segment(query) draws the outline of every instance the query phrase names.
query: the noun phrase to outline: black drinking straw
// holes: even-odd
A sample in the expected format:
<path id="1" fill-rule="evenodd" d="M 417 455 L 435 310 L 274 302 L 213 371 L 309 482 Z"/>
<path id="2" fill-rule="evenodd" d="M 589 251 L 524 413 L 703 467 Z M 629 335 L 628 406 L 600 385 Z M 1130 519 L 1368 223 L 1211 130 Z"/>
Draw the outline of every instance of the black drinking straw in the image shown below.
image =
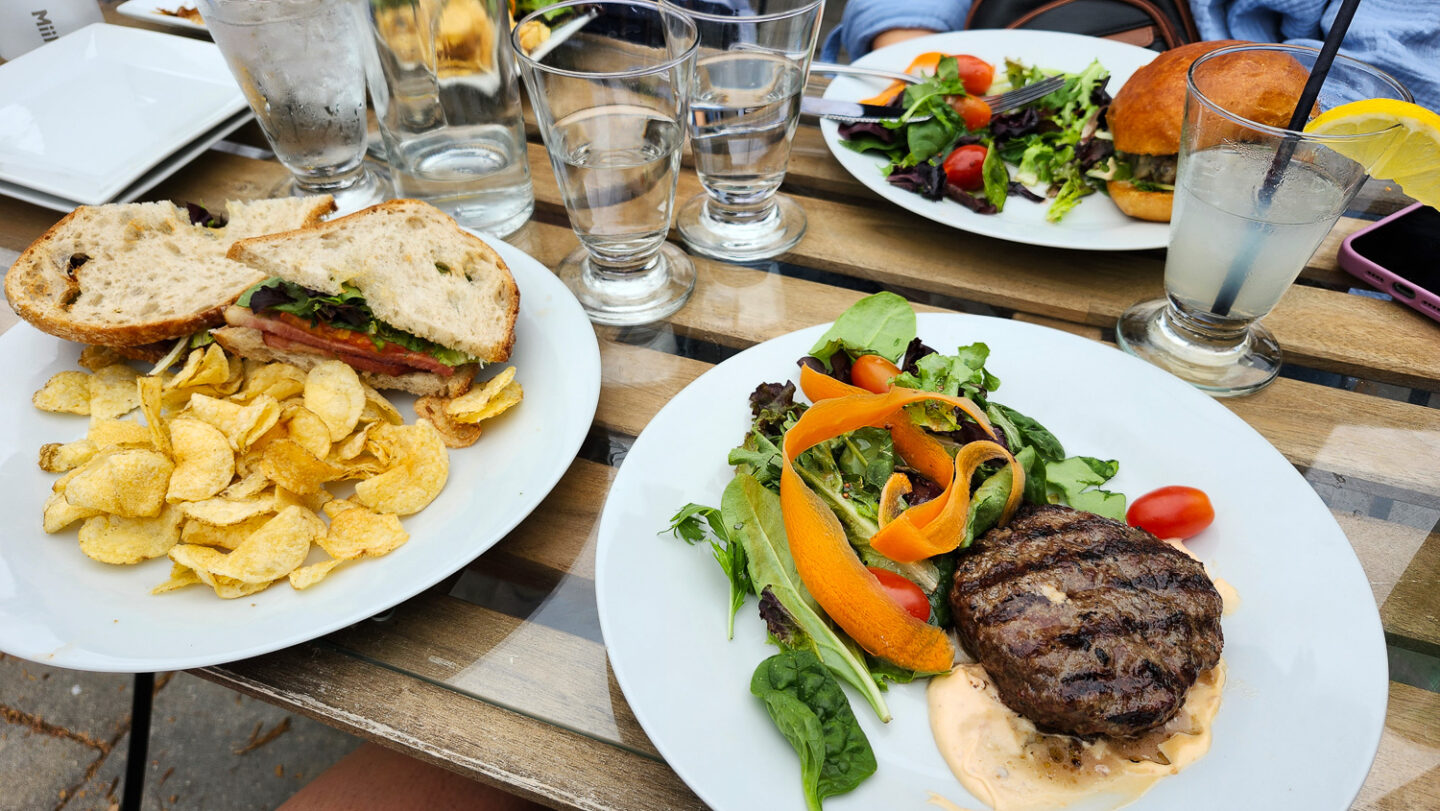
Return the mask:
<path id="1" fill-rule="evenodd" d="M 1298 133 L 1304 126 L 1355 13 L 1360 0 L 1344 0 L 1321 48 L 1287 128 Z M 1244 282 L 1247 270 L 1252 263 L 1260 246 L 1252 233 L 1245 247 L 1232 264 L 1214 302 L 1213 313 L 1221 317 L 1228 315 Z M 1259 215 L 1263 217 L 1270 205 L 1281 180 L 1281 176 L 1298 145 L 1298 135 L 1286 135 L 1266 173 L 1259 195 Z"/>

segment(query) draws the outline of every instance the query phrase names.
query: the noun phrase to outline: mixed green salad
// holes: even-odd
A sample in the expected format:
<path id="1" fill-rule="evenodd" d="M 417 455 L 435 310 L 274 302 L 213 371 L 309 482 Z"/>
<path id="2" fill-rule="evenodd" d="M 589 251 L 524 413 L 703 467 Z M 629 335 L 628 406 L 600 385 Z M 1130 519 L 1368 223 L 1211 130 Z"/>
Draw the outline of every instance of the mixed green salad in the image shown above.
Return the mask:
<path id="1" fill-rule="evenodd" d="M 1007 59 L 1003 79 L 992 83 L 979 65 L 989 65 L 971 56 L 936 55 L 934 73 L 925 81 L 905 87 L 898 99 L 904 112 L 892 121 L 844 124 L 839 131 L 843 144 L 852 150 L 884 156 L 886 164 L 881 168 L 890 183 L 932 200 L 951 199 L 980 214 L 1002 212 L 1009 197 L 1020 196 L 1037 203 L 1050 199 L 1046 219 L 1057 223 L 1085 196 L 1104 189 L 1107 180 L 1116 178 L 1113 142 L 1104 118 L 1111 98 L 1105 87 L 1110 75 L 1097 60 L 1078 74 L 1065 74 L 1065 84 L 1036 102 L 992 116 L 978 95 L 994 94 L 1040 81 L 1055 73 Z"/>
<path id="2" fill-rule="evenodd" d="M 880 293 L 861 300 L 844 313 L 800 362 L 807 392 L 821 380 L 833 391 L 862 393 L 821 400 L 827 412 L 841 410 L 852 401 L 874 402 L 881 392 L 919 400 L 910 389 L 950 398 L 967 398 L 981 420 L 941 399 L 911 402 L 881 425 L 866 425 L 814 444 L 791 459 L 786 437 L 813 407 L 798 399 L 795 382 L 761 382 L 749 396 L 751 427 L 726 459 L 736 472 L 715 507 L 689 503 L 672 518 L 671 532 L 691 544 L 707 543 L 729 582 L 729 626 L 750 595 L 755 595 L 770 640 L 780 651 L 758 665 L 749 687 L 799 755 L 806 806 L 818 810 L 824 798 L 852 790 L 876 770 L 876 758 L 840 683 L 857 690 L 882 722 L 891 719 L 884 695 L 889 682 L 908 682 L 949 669 L 918 670 L 868 653 L 821 605 L 797 569 L 798 538 L 787 536 L 787 525 L 798 526 L 792 500 L 782 509 L 781 482 L 791 469 L 843 529 L 846 556 L 857 557 L 894 601 L 915 618 L 939 630 L 950 626 L 948 596 L 957 558 L 971 541 L 1001 522 L 1016 478 L 1015 465 L 1023 469 L 1023 501 L 1037 504 L 1059 503 L 1124 521 L 1126 497 L 1101 489 L 1118 471 L 1118 462 L 1067 454 L 1060 441 L 1039 422 L 999 402 L 994 395 L 1002 383 L 986 366 L 991 350 L 980 342 L 942 353 L 924 344 L 916 335 L 916 314 L 897 294 Z M 908 494 L 898 506 L 900 516 L 944 495 L 945 484 L 924 477 L 905 456 L 913 445 L 897 446 L 893 422 L 904 417 L 955 459 L 969 443 L 996 443 L 1007 449 L 1007 459 L 978 465 L 960 486 L 968 490 L 968 511 L 962 514 L 951 551 L 904 563 L 886 556 L 872 545 L 886 520 L 897 521 L 893 490 L 897 472 Z"/>

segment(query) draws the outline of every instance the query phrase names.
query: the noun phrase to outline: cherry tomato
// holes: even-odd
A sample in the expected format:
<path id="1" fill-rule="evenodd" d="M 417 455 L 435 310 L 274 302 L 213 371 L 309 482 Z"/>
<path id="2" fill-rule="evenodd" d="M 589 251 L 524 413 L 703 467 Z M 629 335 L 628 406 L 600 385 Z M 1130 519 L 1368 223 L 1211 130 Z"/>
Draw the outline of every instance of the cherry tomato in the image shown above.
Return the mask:
<path id="1" fill-rule="evenodd" d="M 1213 522 L 1214 510 L 1207 495 L 1199 489 L 1185 486 L 1166 486 L 1141 496 L 1129 508 L 1126 515 L 1127 523 L 1145 530 L 1162 539 L 1187 539 L 1199 533 Z"/>
<path id="2" fill-rule="evenodd" d="M 960 188 L 968 191 L 982 188 L 984 184 L 982 170 L 987 151 L 984 145 L 972 144 L 959 147 L 948 155 L 942 165 L 948 181 Z"/>
<path id="3" fill-rule="evenodd" d="M 918 585 L 904 577 L 884 569 L 867 567 L 885 589 L 888 595 L 910 614 L 921 621 L 929 621 L 931 607 L 928 599 Z"/>
<path id="4" fill-rule="evenodd" d="M 952 96 L 948 98 L 949 104 L 959 113 L 967 129 L 972 132 L 983 129 L 989 125 L 992 115 L 992 111 L 988 104 L 975 95 L 967 95 L 965 96 Z"/>
<path id="5" fill-rule="evenodd" d="M 850 371 L 852 383 L 857 386 L 873 393 L 885 393 L 891 389 L 890 380 L 900 374 L 899 367 L 880 355 L 862 355 L 853 362 Z"/>
<path id="6" fill-rule="evenodd" d="M 995 70 L 992 65 L 972 55 L 954 55 L 957 62 L 959 77 L 968 93 L 977 96 L 984 95 L 992 84 Z"/>

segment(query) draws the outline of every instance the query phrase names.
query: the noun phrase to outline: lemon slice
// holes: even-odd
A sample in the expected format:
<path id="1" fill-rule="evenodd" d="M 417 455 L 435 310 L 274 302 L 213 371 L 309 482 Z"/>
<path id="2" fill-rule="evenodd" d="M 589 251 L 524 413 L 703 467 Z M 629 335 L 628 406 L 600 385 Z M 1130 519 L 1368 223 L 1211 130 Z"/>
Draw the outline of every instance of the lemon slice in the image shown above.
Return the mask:
<path id="1" fill-rule="evenodd" d="M 1430 206 L 1440 207 L 1440 115 L 1412 103 L 1389 99 L 1370 99 L 1345 104 L 1321 114 L 1306 125 L 1305 132 L 1323 135 L 1354 135 L 1379 132 L 1398 125 L 1389 137 L 1380 137 L 1328 144 L 1331 148 L 1365 166 L 1370 176 L 1396 182 L 1406 194 Z"/>

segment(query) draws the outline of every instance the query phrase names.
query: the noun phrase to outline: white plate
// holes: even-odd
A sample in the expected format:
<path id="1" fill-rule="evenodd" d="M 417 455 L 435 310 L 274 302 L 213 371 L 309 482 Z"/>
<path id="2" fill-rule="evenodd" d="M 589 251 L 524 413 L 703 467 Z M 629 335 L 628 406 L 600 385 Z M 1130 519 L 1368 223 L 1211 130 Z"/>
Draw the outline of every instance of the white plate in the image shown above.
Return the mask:
<path id="1" fill-rule="evenodd" d="M 174 11 L 181 7 L 196 8 L 195 0 L 127 0 L 116 7 L 118 13 L 128 17 L 150 23 L 197 31 L 208 31 L 207 27 L 184 18 L 160 13 L 162 9 L 166 11 Z"/>
<path id="2" fill-rule="evenodd" d="M 107 202 L 121 203 L 133 201 L 190 162 L 213 145 L 252 119 L 254 114 L 247 108 L 223 122 L 167 158 Z M 40 206 L 68 214 L 81 203 L 41 192 L 30 188 L 0 181 L 0 193 Z"/>
<path id="3" fill-rule="evenodd" d="M 1190 545 L 1215 573 L 1237 587 L 1241 605 L 1222 621 L 1229 675 L 1210 753 L 1180 775 L 1160 781 L 1133 809 L 1346 809 L 1362 784 L 1379 742 L 1387 701 L 1387 660 L 1375 600 L 1350 545 L 1316 493 L 1265 439 L 1221 405 L 1159 370 L 1096 342 L 1030 324 L 975 316 L 921 314 L 918 335 L 939 349 L 984 340 L 992 350 L 987 367 L 1003 381 L 995 398 L 1037 419 L 1060 438 L 1069 452 L 1120 460 L 1114 486 L 1132 497 L 1167 484 L 1191 484 L 1207 491 L 1216 507 L 1217 521 Z M 819 326 L 765 342 L 722 363 L 689 385 L 651 421 L 628 454 L 610 492 L 597 533 L 597 599 L 602 630 L 616 678 L 646 733 L 681 778 L 716 811 L 804 809 L 797 758 L 748 689 L 753 671 L 772 652 L 752 597 L 736 617 L 734 641 L 725 640 L 728 583 L 706 547 L 690 547 L 662 531 L 673 513 L 690 501 L 716 506 L 733 472 L 724 459 L 750 425 L 746 397 L 759 382 L 794 379 L 795 363 L 826 329 Z M 825 800 L 825 809 L 928 809 L 931 791 L 965 808 L 985 807 L 962 789 L 937 752 L 929 730 L 923 683 L 893 686 L 886 696 L 895 720 L 884 726 L 848 686 L 852 707 L 875 748 L 879 770 L 856 791 Z"/>
<path id="4" fill-rule="evenodd" d="M 30 660 L 80 670 L 139 672 L 199 667 L 254 656 L 308 640 L 379 613 L 442 580 L 494 545 L 534 509 L 569 467 L 593 419 L 600 386 L 599 351 L 592 326 L 572 294 L 543 265 L 506 243 L 488 239 L 512 270 L 522 295 L 512 364 L 526 392 L 522 405 L 486 426 L 481 440 L 470 448 L 451 450 L 449 482 L 438 498 L 421 512 L 403 519 L 411 540 L 387 557 L 346 566 L 304 593 L 281 583 L 251 597 L 225 601 L 200 586 L 152 597 L 148 590 L 168 577 L 170 562 L 163 558 L 128 567 L 101 565 L 80 553 L 74 528 L 49 537 L 39 528 L 42 506 L 54 477 L 36 467 L 38 444 L 83 437 L 85 418 L 39 412 L 27 398 L 58 370 L 74 369 L 79 347 L 19 324 L 0 338 L 0 377 L 8 394 L 0 408 L 0 512 L 15 519 L 9 531 L 0 534 L 0 650 Z"/>
<path id="5" fill-rule="evenodd" d="M 842 145 L 836 121 L 822 120 L 820 125 L 828 147 L 845 169 L 871 190 L 903 208 L 937 222 L 974 233 L 1027 244 L 1090 250 L 1127 250 L 1164 248 L 1168 239 L 1168 224 L 1145 222 L 1124 216 L 1103 192 L 1086 196 L 1057 224 L 1044 220 L 1050 202 L 1034 203 L 1013 196 L 1002 212 L 994 215 L 979 215 L 950 200 L 932 201 L 889 184 L 879 171 L 887 162 L 880 157 L 858 153 Z M 1116 94 L 1132 73 L 1158 55 L 1153 51 L 1105 39 L 1053 32 L 997 29 L 944 33 L 914 39 L 872 52 L 854 63 L 859 66 L 903 71 L 915 56 L 930 51 L 974 55 L 995 65 L 997 76 L 1003 77 L 1005 58 L 1014 58 L 1028 65 L 1074 73 L 1082 70 L 1097 58 L 1111 74 L 1108 91 Z M 824 93 L 826 99 L 857 101 L 875 94 L 887 84 L 882 81 L 837 76 Z"/>
<path id="6" fill-rule="evenodd" d="M 0 66 L 0 180 L 85 204 L 106 203 L 167 156 L 248 107 L 218 48 L 210 43 L 124 26 L 94 24 L 33 50 Z"/>

